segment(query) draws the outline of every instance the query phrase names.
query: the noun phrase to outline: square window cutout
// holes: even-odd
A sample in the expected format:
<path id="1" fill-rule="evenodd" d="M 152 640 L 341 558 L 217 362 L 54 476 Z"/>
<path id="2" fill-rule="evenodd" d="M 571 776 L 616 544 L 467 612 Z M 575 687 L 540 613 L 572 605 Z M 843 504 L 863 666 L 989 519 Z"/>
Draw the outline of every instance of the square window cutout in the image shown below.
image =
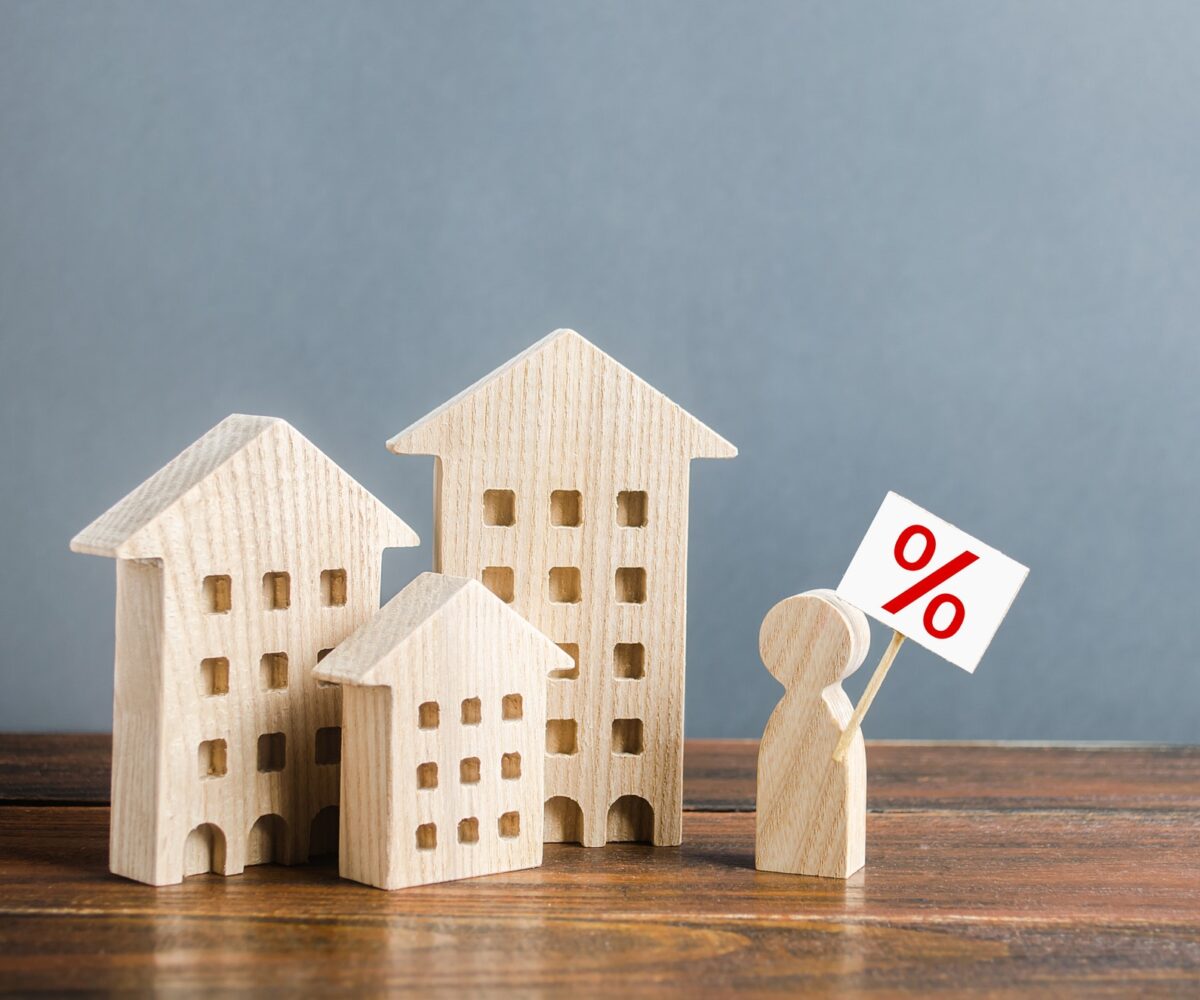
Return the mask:
<path id="1" fill-rule="evenodd" d="M 213 778 L 222 776 L 227 773 L 227 745 L 225 739 L 215 739 L 201 742 L 198 749 L 199 777 L 204 778 Z"/>
<path id="2" fill-rule="evenodd" d="M 510 811 L 502 814 L 499 818 L 498 823 L 498 828 L 499 836 L 504 839 L 512 839 L 518 837 L 520 833 L 520 816 L 518 812 L 514 811 Z"/>
<path id="3" fill-rule="evenodd" d="M 437 702 L 430 701 L 420 704 L 418 710 L 418 728 L 425 730 L 438 729 L 440 721 L 440 708 Z"/>
<path id="4" fill-rule="evenodd" d="M 266 653 L 260 659 L 260 683 L 263 690 L 275 690 L 286 689 L 288 685 L 288 656 L 285 652 Z"/>
<path id="5" fill-rule="evenodd" d="M 552 526 L 579 527 L 582 523 L 582 504 L 580 491 L 574 490 L 556 490 L 551 493 L 550 513 Z"/>
<path id="6" fill-rule="evenodd" d="M 644 527 L 647 522 L 647 513 L 648 505 L 646 491 L 620 491 L 617 497 L 617 515 L 618 525 L 622 527 Z"/>
<path id="7" fill-rule="evenodd" d="M 281 732 L 260 734 L 257 745 L 257 768 L 259 772 L 278 772 L 284 769 L 286 761 L 286 735 Z"/>
<path id="8" fill-rule="evenodd" d="M 578 567 L 554 567 L 549 572 L 549 594 L 551 602 L 573 604 L 581 602 L 581 575 Z"/>
<path id="9" fill-rule="evenodd" d="M 521 755 L 519 752 L 503 753 L 501 762 L 502 780 L 515 780 L 521 778 Z"/>
<path id="10" fill-rule="evenodd" d="M 347 604 L 347 575 L 345 569 L 329 569 L 321 572 L 320 583 L 322 605 L 328 607 L 339 607 Z"/>
<path id="11" fill-rule="evenodd" d="M 460 760 L 460 782 L 463 784 L 476 784 L 480 782 L 481 773 L 480 768 L 480 759 L 477 757 L 471 757 Z"/>
<path id="12" fill-rule="evenodd" d="M 202 659 L 200 675 L 201 690 L 204 696 L 218 696 L 227 694 L 229 690 L 229 662 L 227 657 L 212 657 Z"/>
<path id="13" fill-rule="evenodd" d="M 477 843 L 479 839 L 479 828 L 478 819 L 474 817 L 470 817 L 460 821 L 458 825 L 458 839 L 460 843 L 469 844 Z"/>
<path id="14" fill-rule="evenodd" d="M 290 575 L 285 572 L 269 572 L 264 574 L 262 582 L 264 607 L 268 610 L 284 610 L 290 606 Z"/>
<path id="15" fill-rule="evenodd" d="M 477 697 L 463 700 L 461 704 L 461 721 L 463 725 L 479 725 L 482 720 L 482 708 L 481 699 Z"/>
<path id="16" fill-rule="evenodd" d="M 504 695 L 502 701 L 502 719 L 505 721 L 513 721 L 523 719 L 523 697 L 519 694 L 514 693 Z"/>
<path id="17" fill-rule="evenodd" d="M 341 763 L 341 742 L 342 732 L 340 727 L 322 727 L 317 729 L 315 740 L 315 763 L 319 765 L 331 765 Z"/>
<path id="18" fill-rule="evenodd" d="M 615 578 L 616 598 L 619 603 L 640 604 L 646 602 L 646 569 L 638 567 L 624 567 L 617 569 Z"/>
<path id="19" fill-rule="evenodd" d="M 504 489 L 490 489 L 484 491 L 483 500 L 483 519 L 485 525 L 509 527 L 515 525 L 515 495 L 512 490 Z"/>
<path id="20" fill-rule="evenodd" d="M 622 679 L 642 679 L 645 675 L 645 649 L 642 643 L 618 643 L 614 646 L 613 665 L 615 677 Z"/>
<path id="21" fill-rule="evenodd" d="M 496 566 L 484 568 L 481 577 L 482 583 L 499 598 L 506 603 L 512 603 L 514 599 L 515 589 L 514 573 L 512 567 Z"/>
<path id="22" fill-rule="evenodd" d="M 578 752 L 577 741 L 577 722 L 573 719 L 553 719 L 547 720 L 546 729 L 546 754 L 565 755 L 572 755 Z"/>
<path id="23" fill-rule="evenodd" d="M 420 824 L 416 829 L 416 845 L 418 850 L 432 850 L 436 848 L 437 844 L 437 831 L 436 824 L 432 823 Z"/>
<path id="24" fill-rule="evenodd" d="M 557 643 L 558 646 L 572 658 L 573 663 L 570 668 L 562 668 L 553 670 L 549 673 L 549 677 L 555 679 L 577 679 L 579 675 L 579 647 L 577 643 Z"/>
<path id="25" fill-rule="evenodd" d="M 215 614 L 221 614 L 228 613 L 231 609 L 231 577 L 227 575 L 214 575 L 203 578 L 203 605 L 206 613 Z"/>
<path id="26" fill-rule="evenodd" d="M 417 766 L 417 785 L 419 789 L 434 789 L 438 787 L 438 766 L 436 762 L 425 762 Z"/>
<path id="27" fill-rule="evenodd" d="M 613 753 L 617 754 L 638 755 L 643 752 L 643 723 L 641 719 L 614 719 L 612 727 L 613 747 Z"/>

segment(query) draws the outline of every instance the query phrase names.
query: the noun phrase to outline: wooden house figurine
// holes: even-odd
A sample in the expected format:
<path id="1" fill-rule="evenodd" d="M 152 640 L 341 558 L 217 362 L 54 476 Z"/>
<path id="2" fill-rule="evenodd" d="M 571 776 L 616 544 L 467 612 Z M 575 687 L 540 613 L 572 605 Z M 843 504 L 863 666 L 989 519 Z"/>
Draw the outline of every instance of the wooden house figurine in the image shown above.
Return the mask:
<path id="1" fill-rule="evenodd" d="M 588 846 L 632 839 L 673 846 L 681 841 L 689 469 L 693 458 L 729 458 L 737 453 L 732 445 L 578 334 L 559 329 L 394 437 L 387 445 L 396 454 L 435 454 L 435 570 L 479 580 L 569 653 L 574 662 L 547 682 L 546 841 L 576 841 Z"/>
<path id="2" fill-rule="evenodd" d="M 117 594 L 110 865 L 112 872 L 154 885 L 180 882 L 184 876 L 211 870 L 228 876 L 263 861 L 293 863 L 336 850 L 342 692 L 318 684 L 311 671 L 320 658 L 378 610 L 383 548 L 418 544 L 415 532 L 281 418 L 235 415 L 221 422 L 73 539 L 72 550 L 117 559 Z"/>
<path id="3" fill-rule="evenodd" d="M 343 715 L 340 870 L 341 876 L 386 890 L 539 866 L 542 860 L 546 677 L 551 671 L 566 668 L 571 661 L 564 652 L 476 581 L 427 572 L 411 583 L 315 668 L 316 678 L 343 686 Z"/>

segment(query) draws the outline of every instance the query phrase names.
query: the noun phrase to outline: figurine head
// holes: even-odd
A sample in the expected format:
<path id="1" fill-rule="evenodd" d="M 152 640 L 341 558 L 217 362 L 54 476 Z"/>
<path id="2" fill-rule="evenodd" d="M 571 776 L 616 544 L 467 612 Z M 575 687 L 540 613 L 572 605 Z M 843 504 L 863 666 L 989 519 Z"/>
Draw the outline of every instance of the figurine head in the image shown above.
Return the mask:
<path id="1" fill-rule="evenodd" d="M 812 590 L 784 599 L 768 612 L 760 628 L 759 647 L 764 666 L 788 689 L 807 688 L 819 691 L 846 678 L 862 664 L 868 650 L 870 635 L 867 619 L 861 611 L 842 600 L 832 590 Z"/>

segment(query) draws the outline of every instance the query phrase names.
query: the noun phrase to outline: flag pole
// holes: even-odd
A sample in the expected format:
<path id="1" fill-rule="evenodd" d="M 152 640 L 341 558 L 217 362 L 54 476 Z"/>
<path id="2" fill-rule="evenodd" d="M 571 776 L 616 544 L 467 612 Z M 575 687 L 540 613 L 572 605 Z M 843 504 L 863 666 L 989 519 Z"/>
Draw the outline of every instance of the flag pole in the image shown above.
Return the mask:
<path id="1" fill-rule="evenodd" d="M 855 709 L 849 722 L 838 742 L 832 757 L 833 761 L 842 762 L 851 743 L 887 674 L 905 638 L 903 634 L 894 629 L 892 637 Z"/>

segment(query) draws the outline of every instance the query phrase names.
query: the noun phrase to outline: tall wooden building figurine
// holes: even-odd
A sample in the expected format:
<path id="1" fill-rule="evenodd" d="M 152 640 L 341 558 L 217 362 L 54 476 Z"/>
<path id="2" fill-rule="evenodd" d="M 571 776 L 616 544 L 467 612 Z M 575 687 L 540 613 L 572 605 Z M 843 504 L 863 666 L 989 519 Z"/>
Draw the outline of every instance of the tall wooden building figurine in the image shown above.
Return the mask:
<path id="1" fill-rule="evenodd" d="M 230 876 L 263 861 L 295 862 L 335 849 L 338 820 L 341 694 L 336 686 L 320 687 L 311 672 L 319 659 L 378 610 L 383 548 L 418 544 L 414 532 L 284 420 L 236 414 L 223 421 L 74 538 L 72 550 L 117 559 L 117 606 L 110 865 L 112 872 L 155 885 L 178 882 L 187 874 L 211 870 Z"/>
<path id="2" fill-rule="evenodd" d="M 339 864 L 342 877 L 388 889 L 534 867 L 542 862 L 546 678 L 551 671 L 569 666 L 569 656 L 476 581 L 427 573 L 415 580 L 316 667 L 317 678 L 343 686 L 343 749 Z"/>
<path id="3" fill-rule="evenodd" d="M 435 454 L 435 570 L 481 581 L 573 656 L 572 668 L 556 671 L 548 683 L 545 839 L 599 846 L 610 840 L 646 840 L 667 846 L 681 843 L 682 778 L 689 462 L 695 458 L 727 458 L 737 454 L 732 445 L 572 330 L 558 330 L 393 438 L 387 446 L 398 454 Z"/>

